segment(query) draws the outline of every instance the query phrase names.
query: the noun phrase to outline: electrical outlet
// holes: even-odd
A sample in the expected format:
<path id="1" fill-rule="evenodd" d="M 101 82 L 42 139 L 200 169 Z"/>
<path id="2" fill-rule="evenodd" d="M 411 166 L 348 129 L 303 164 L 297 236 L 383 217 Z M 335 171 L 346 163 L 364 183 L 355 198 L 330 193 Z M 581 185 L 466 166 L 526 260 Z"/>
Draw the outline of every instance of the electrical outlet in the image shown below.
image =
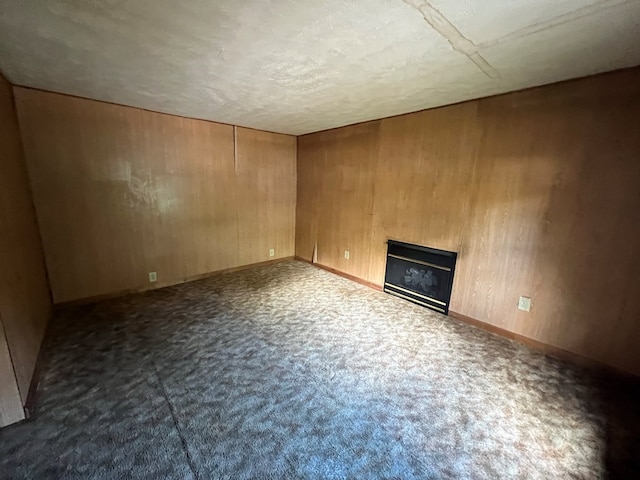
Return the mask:
<path id="1" fill-rule="evenodd" d="M 521 310 L 529 312 L 531 308 L 531 298 L 522 296 L 519 297 L 518 309 Z"/>
<path id="2" fill-rule="evenodd" d="M 345 250 L 344 253 L 344 258 L 348 260 L 350 259 L 350 254 L 349 250 Z"/>
<path id="3" fill-rule="evenodd" d="M 157 273 L 155 272 L 149 272 L 148 276 L 149 278 L 149 282 L 156 282 L 157 280 Z"/>
<path id="4" fill-rule="evenodd" d="M 269 251 L 269 256 L 272 257 L 275 255 L 275 251 L 272 247 Z"/>

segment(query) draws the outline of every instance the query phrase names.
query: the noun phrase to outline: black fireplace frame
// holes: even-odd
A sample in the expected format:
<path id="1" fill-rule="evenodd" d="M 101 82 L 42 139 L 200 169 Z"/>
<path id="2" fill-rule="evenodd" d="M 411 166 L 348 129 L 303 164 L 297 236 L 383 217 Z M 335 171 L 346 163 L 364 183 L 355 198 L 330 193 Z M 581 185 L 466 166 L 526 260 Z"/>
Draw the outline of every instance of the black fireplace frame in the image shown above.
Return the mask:
<path id="1" fill-rule="evenodd" d="M 448 315 L 457 258 L 457 252 L 452 252 L 419 245 L 412 244 L 390 239 L 387 242 L 387 253 L 385 269 L 385 279 L 383 289 L 384 292 L 391 294 L 446 315 Z M 436 268 L 444 269 L 450 272 L 448 284 L 446 286 L 446 297 L 445 301 L 433 299 L 427 296 L 416 293 L 389 282 L 388 273 L 389 257 L 396 258 L 415 263 L 417 267 L 427 265 Z"/>

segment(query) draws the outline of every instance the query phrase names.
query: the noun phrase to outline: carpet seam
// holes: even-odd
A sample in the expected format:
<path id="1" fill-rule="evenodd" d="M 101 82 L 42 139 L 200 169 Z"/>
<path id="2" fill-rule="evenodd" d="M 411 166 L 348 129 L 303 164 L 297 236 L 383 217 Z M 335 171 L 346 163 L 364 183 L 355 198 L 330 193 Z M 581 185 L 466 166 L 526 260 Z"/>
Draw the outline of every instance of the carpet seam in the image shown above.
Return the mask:
<path id="1" fill-rule="evenodd" d="M 152 362 L 153 369 L 157 379 L 164 399 L 167 404 L 175 427 L 181 442 L 188 464 L 193 476 L 196 480 L 200 480 L 198 473 L 188 448 L 187 442 L 181 430 L 176 416 L 175 409 L 169 397 L 164 384 L 159 373 L 156 363 Z"/>

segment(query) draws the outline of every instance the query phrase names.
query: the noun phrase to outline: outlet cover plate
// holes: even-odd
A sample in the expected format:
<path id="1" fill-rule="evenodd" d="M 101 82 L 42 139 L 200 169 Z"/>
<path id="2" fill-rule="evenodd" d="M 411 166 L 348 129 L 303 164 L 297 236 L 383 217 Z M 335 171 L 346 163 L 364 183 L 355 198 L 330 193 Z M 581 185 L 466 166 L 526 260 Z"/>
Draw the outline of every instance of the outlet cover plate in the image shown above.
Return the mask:
<path id="1" fill-rule="evenodd" d="M 149 282 L 151 282 L 152 283 L 157 281 L 157 273 L 155 272 L 149 272 L 148 277 L 149 275 Z"/>
<path id="2" fill-rule="evenodd" d="M 518 309 L 523 311 L 530 312 L 531 306 L 531 298 L 523 296 L 519 297 Z"/>
<path id="3" fill-rule="evenodd" d="M 272 257 L 275 255 L 275 251 L 272 247 L 269 251 L 269 256 Z"/>
<path id="4" fill-rule="evenodd" d="M 344 258 L 348 260 L 350 259 L 350 254 L 349 250 L 345 250 L 344 253 Z"/>

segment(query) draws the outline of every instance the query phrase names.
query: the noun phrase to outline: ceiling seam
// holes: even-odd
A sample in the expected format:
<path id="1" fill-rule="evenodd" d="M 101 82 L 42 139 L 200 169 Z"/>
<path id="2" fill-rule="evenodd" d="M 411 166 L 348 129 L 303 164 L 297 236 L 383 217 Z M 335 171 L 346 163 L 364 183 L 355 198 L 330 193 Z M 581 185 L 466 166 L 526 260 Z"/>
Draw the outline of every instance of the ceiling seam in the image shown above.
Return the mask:
<path id="1" fill-rule="evenodd" d="M 479 46 L 465 36 L 438 10 L 427 1 L 421 0 L 402 0 L 408 5 L 416 9 L 420 12 L 427 23 L 437 32 L 447 40 L 454 50 L 465 55 L 484 73 L 490 78 L 495 79 L 500 78 L 500 74 L 479 52 Z"/>
<path id="2" fill-rule="evenodd" d="M 603 11 L 616 8 L 630 3 L 630 0 L 600 0 L 599 2 L 579 8 L 558 16 L 546 21 L 530 25 L 514 31 L 495 39 L 488 40 L 477 45 L 480 48 L 484 48 L 523 38 L 546 30 L 551 28 L 565 24 L 585 17 L 592 16 Z"/>

